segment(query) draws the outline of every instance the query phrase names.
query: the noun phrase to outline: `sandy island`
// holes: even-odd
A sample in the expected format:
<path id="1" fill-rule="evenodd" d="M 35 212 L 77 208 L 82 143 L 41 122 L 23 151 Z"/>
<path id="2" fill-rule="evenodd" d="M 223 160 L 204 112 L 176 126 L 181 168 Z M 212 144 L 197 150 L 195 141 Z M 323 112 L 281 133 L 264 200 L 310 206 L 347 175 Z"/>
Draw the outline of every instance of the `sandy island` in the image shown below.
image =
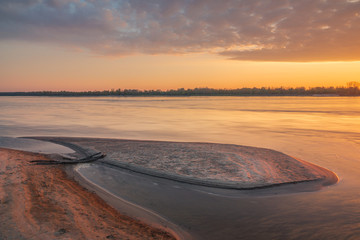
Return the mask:
<path id="1" fill-rule="evenodd" d="M 30 165 L 29 160 L 49 160 L 49 155 L 25 152 L 0 148 L 0 223 L 0 237 L 7 239 L 51 239 L 55 238 L 70 239 L 172 239 L 179 238 L 166 231 L 152 227 L 146 223 L 123 215 L 107 204 L 94 193 L 87 190 L 66 174 L 62 165 Z M 338 179 L 335 173 L 323 168 L 305 161 L 299 160 L 274 150 L 226 144 L 165 142 L 110 139 L 70 138 L 38 137 L 38 140 L 50 141 L 74 149 L 79 156 L 97 151 L 106 153 L 107 157 L 94 163 L 122 168 L 148 175 L 187 183 L 212 187 L 254 191 L 259 188 L 269 188 L 281 185 L 300 185 L 304 182 L 309 183 L 314 183 L 314 190 L 336 183 Z M 22 148 L 13 143 L 15 147 Z"/>
<path id="2" fill-rule="evenodd" d="M 100 151 L 106 153 L 108 157 L 98 162 L 100 163 L 122 168 L 149 175 L 183 182 L 212 187 L 245 190 L 271 187 L 280 185 L 307 182 L 316 182 L 316 188 L 333 184 L 339 180 L 336 174 L 331 171 L 311 163 L 295 158 L 274 150 L 261 148 L 228 144 L 183 142 L 148 141 L 113 139 L 87 138 L 67 138 L 39 137 L 36 139 L 50 141 L 90 153 Z"/>

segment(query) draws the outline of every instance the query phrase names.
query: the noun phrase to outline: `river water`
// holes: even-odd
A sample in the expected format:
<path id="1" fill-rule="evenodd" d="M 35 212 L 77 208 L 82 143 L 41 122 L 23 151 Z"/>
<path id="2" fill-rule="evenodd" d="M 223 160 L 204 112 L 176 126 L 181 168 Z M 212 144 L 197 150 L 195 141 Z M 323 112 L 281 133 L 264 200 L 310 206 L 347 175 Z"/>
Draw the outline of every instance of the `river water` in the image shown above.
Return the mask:
<path id="1" fill-rule="evenodd" d="M 352 97 L 152 97 L 80 97 L 68 98 L 54 97 L 0 97 L 0 136 L 76 136 L 150 140 L 212 142 L 237 144 L 275 149 L 290 155 L 319 165 L 336 172 L 340 179 L 339 183 L 315 192 L 305 192 L 293 194 L 281 194 L 261 196 L 244 196 L 233 193 L 210 194 L 204 189 L 197 191 L 184 185 L 154 180 L 144 183 L 139 176 L 122 173 L 110 184 L 98 177 L 98 173 L 108 173 L 112 170 L 95 167 L 90 171 L 83 172 L 89 179 L 93 177 L 97 184 L 109 185 L 115 193 L 124 199 L 151 210 L 176 224 L 196 238 L 201 239 L 360 239 L 360 98 Z"/>

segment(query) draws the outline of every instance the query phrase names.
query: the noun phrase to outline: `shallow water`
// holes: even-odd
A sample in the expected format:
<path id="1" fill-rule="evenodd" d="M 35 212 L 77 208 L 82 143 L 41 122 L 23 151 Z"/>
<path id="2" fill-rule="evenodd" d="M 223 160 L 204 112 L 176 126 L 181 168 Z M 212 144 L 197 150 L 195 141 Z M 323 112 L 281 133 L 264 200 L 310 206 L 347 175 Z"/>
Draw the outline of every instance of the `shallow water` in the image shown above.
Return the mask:
<path id="1" fill-rule="evenodd" d="M 360 239 L 360 98 L 346 97 L 210 97 L 154 98 L 145 97 L 123 98 L 106 97 L 96 98 L 19 97 L 0 97 L 0 136 L 75 136 L 157 140 L 213 142 L 247 145 L 274 149 L 304 160 L 309 161 L 336 172 L 340 178 L 340 183 L 316 192 L 260 196 L 250 196 L 234 193 L 209 194 L 206 189 L 194 189 L 188 186 L 154 179 L 145 183 L 140 175 L 133 175 L 98 166 L 83 168 L 83 174 L 107 187 L 126 200 L 132 201 L 144 207 L 149 208 L 182 227 L 199 239 Z M 116 179 L 100 178 L 98 172 L 108 176 L 109 171 Z"/>
<path id="2" fill-rule="evenodd" d="M 16 150 L 46 154 L 61 154 L 64 156 L 73 153 L 75 153 L 75 151 L 67 147 L 49 142 L 45 141 L 41 141 L 33 139 L 32 139 L 5 137 L 0 136 L 0 148 L 8 148 Z"/>

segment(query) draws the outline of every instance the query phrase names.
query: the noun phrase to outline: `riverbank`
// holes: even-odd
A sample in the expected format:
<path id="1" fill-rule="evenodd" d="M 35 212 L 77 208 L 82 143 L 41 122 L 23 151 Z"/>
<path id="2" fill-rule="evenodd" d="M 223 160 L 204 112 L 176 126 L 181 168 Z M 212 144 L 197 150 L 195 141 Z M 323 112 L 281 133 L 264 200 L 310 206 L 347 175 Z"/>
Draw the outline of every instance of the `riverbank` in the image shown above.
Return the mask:
<path id="1" fill-rule="evenodd" d="M 51 239 L 55 238 L 78 239 L 176 239 L 168 233 L 162 230 L 150 227 L 144 223 L 130 218 L 119 213 L 107 204 L 95 194 L 90 192 L 68 177 L 64 171 L 64 167 L 56 165 L 32 165 L 28 162 L 32 160 L 48 160 L 44 155 L 0 148 L 0 223 L 0 237 L 6 239 Z"/>

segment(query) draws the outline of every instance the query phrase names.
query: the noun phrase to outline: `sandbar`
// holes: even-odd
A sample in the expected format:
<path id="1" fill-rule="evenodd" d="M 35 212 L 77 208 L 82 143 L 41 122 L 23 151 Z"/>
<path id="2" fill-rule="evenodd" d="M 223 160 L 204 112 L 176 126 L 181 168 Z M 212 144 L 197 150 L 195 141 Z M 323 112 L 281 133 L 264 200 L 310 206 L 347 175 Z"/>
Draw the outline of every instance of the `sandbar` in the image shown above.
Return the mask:
<path id="1" fill-rule="evenodd" d="M 316 183 L 316 188 L 333 184 L 339 180 L 336 174 L 329 170 L 306 161 L 301 160 L 277 151 L 270 149 L 229 144 L 186 142 L 177 142 L 130 140 L 93 138 L 67 138 L 39 137 L 36 139 L 50 141 L 80 150 L 89 153 L 99 151 L 106 153 L 107 157 L 99 162 L 104 164 L 127 169 L 149 175 L 187 183 L 220 188 L 247 190 L 272 187 L 287 184 L 310 182 Z"/>

